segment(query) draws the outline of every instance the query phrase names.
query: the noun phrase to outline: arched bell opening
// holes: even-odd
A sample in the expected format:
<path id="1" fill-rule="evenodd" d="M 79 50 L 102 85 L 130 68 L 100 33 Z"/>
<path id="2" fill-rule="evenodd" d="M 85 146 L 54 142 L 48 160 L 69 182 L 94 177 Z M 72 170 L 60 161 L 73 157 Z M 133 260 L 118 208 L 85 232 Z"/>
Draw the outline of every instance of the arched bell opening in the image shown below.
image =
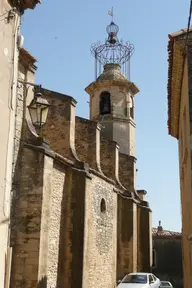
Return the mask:
<path id="1" fill-rule="evenodd" d="M 100 115 L 110 114 L 111 112 L 111 94 L 107 91 L 105 91 L 101 93 L 100 96 Z"/>

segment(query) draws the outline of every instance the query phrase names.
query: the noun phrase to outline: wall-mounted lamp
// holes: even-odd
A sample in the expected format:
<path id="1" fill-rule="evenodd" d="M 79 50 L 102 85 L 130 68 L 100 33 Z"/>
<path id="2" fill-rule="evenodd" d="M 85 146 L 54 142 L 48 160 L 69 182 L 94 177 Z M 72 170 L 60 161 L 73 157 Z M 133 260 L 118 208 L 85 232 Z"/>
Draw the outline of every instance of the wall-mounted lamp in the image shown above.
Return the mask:
<path id="1" fill-rule="evenodd" d="M 36 92 L 38 93 L 35 93 L 35 97 L 34 98 L 31 102 L 28 107 L 31 119 L 34 126 L 41 128 L 46 122 L 48 114 L 50 104 L 49 104 L 47 100 L 42 98 L 42 94 L 40 92 Z"/>
<path id="2" fill-rule="evenodd" d="M 34 98 L 31 102 L 28 107 L 31 120 L 34 126 L 41 128 L 46 122 L 48 114 L 49 108 L 49 106 L 51 106 L 46 99 L 42 98 L 41 87 L 41 85 L 33 84 L 35 83 L 27 82 L 22 80 L 18 80 L 19 83 L 21 83 L 26 86 L 26 85 L 33 86 L 34 88 Z M 27 91 L 28 93 L 28 90 Z"/>

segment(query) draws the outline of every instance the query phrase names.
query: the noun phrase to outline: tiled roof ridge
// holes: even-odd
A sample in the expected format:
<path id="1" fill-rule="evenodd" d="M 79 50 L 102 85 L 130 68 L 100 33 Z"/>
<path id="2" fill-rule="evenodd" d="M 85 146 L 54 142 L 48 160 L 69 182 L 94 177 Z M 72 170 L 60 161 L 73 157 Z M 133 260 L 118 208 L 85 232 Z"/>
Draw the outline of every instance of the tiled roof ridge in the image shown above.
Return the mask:
<path id="1" fill-rule="evenodd" d="M 166 237 L 175 236 L 181 236 L 181 232 L 177 232 L 169 230 L 165 230 L 159 231 L 158 228 L 152 228 L 152 232 L 153 236 L 168 236 Z"/>

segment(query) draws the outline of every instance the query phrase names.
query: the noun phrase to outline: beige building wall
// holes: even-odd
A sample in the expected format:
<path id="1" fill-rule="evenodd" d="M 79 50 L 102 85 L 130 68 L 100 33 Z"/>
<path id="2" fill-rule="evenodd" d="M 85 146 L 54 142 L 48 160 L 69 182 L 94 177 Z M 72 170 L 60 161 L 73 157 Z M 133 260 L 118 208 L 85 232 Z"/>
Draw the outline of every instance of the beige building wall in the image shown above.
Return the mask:
<path id="1" fill-rule="evenodd" d="M 1 17 L 0 26 L 0 68 L 0 124 L 0 133 L 1 137 L 0 146 L 0 157 L 1 161 L 0 170 L 0 242 L 0 288 L 4 287 L 5 262 L 8 261 L 8 257 L 6 257 L 8 229 L 8 223 L 10 208 L 11 182 L 12 172 L 12 159 L 15 123 L 14 124 L 15 116 L 16 95 L 18 60 L 17 39 L 20 23 L 20 16 L 13 12 L 13 18 L 8 21 L 8 13 L 11 9 L 11 7 L 6 0 L 0 0 L 0 13 Z"/>
<path id="2" fill-rule="evenodd" d="M 185 63 L 183 79 L 182 88 L 180 108 L 179 129 L 179 152 L 180 174 L 180 183 L 181 197 L 182 219 L 182 231 L 183 237 L 182 241 L 183 247 L 183 261 L 184 259 L 183 267 L 185 283 L 185 288 L 191 288 L 192 278 L 192 262 L 191 258 L 192 254 L 192 242 L 189 241 L 189 236 L 192 232 L 192 210 L 191 206 L 192 200 L 192 192 L 191 187 L 192 183 L 191 170 L 191 164 L 190 141 L 190 130 L 189 107 L 188 80 L 188 70 L 187 59 Z"/>

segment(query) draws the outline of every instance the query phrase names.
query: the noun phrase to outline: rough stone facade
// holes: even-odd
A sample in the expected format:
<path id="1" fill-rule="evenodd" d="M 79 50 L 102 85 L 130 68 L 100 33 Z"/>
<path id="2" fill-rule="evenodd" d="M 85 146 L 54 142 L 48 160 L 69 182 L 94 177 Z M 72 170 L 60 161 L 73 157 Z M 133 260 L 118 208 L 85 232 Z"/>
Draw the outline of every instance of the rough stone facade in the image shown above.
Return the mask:
<path id="1" fill-rule="evenodd" d="M 10 278 L 10 288 L 56 287 L 115 288 L 116 280 L 121 278 L 127 273 L 135 271 L 151 271 L 152 257 L 151 211 L 148 204 L 144 199 L 145 192 L 135 190 L 135 157 L 127 154 L 120 153 L 118 143 L 101 135 L 101 126 L 97 121 L 85 119 L 75 116 L 75 110 L 76 102 L 72 97 L 42 88 L 41 92 L 51 105 L 46 123 L 41 130 L 35 129 L 29 116 L 28 106 L 33 97 L 32 88 L 26 95 L 26 87 L 20 86 L 18 92 L 18 99 L 16 123 L 15 161 L 13 172 L 13 194 L 12 198 L 10 232 L 11 238 L 12 258 Z M 24 50 L 20 58 L 20 77 L 34 82 L 34 58 Z M 29 65 L 24 67 L 23 58 Z"/>

